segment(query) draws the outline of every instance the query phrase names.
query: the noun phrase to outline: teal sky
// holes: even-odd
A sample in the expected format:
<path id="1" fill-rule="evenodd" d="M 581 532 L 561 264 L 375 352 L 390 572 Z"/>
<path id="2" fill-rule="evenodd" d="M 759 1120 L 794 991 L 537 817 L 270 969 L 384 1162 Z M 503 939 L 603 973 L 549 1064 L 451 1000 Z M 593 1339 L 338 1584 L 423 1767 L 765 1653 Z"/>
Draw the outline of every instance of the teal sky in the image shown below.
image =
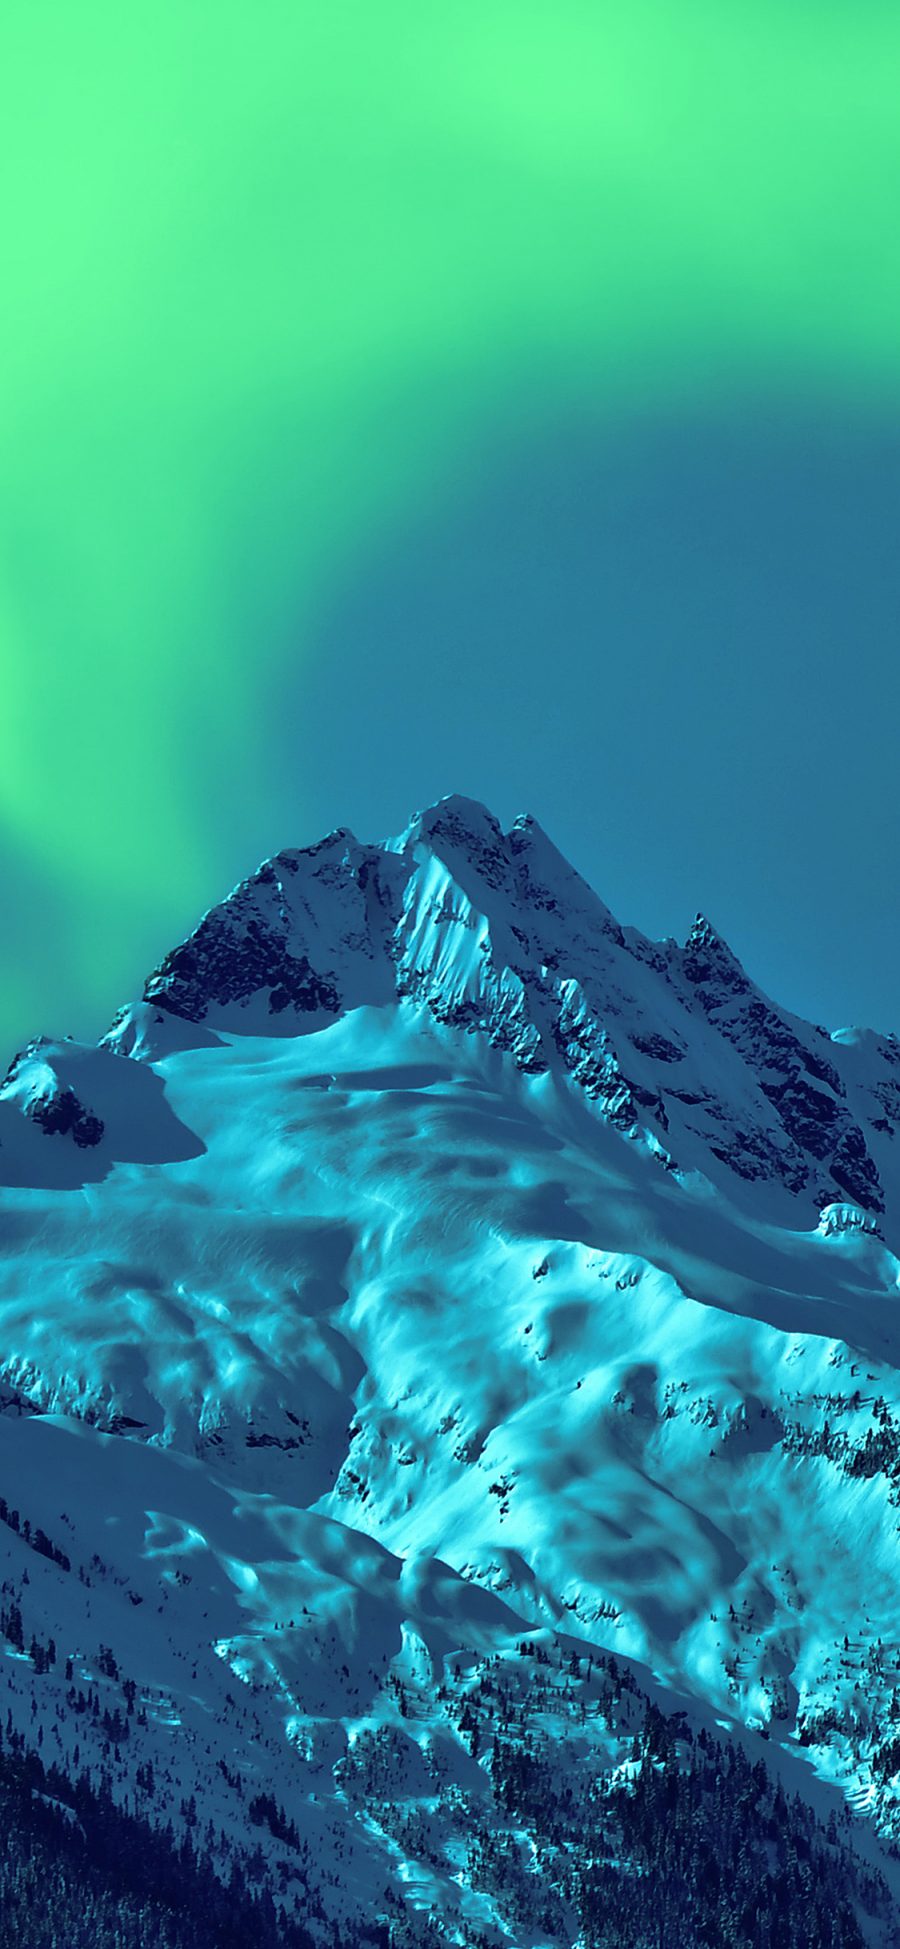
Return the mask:
<path id="1" fill-rule="evenodd" d="M 900 159 L 900 17 L 890 4 L 767 0 L 457 5 L 158 5 L 35 2 L 0 29 L 0 183 L 6 276 L 0 335 L 0 858 L 4 895 L 0 1053 L 37 1030 L 96 1032 L 173 939 L 264 852 L 348 822 L 375 837 L 445 790 L 472 790 L 506 814 L 530 806 L 621 913 L 652 931 L 682 931 L 701 903 L 768 986 L 815 1016 L 895 1024 L 894 767 L 897 511 L 900 506 L 900 256 L 892 243 Z"/>

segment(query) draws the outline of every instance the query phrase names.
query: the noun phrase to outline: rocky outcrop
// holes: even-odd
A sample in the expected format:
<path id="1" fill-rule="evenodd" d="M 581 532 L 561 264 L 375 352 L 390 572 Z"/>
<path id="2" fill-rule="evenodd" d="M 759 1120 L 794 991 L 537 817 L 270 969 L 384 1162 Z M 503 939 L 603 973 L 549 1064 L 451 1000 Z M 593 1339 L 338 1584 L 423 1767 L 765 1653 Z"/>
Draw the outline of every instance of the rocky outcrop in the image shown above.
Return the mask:
<path id="1" fill-rule="evenodd" d="M 48 1135 L 70 1135 L 76 1146 L 84 1149 L 93 1147 L 101 1142 L 104 1132 L 104 1122 L 79 1102 L 72 1088 L 60 1087 L 35 1100 L 26 1113 Z"/>

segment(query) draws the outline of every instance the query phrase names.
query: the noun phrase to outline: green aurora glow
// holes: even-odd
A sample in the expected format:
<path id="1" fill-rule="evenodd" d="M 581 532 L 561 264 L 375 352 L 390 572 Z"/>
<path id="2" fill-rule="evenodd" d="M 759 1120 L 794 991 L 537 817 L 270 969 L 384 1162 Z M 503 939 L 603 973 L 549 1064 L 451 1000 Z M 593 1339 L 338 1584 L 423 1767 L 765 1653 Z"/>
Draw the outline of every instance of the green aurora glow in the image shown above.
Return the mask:
<path id="1" fill-rule="evenodd" d="M 458 4 L 204 5 L 168 0 L 153 6 L 39 1 L 6 12 L 0 49 L 4 262 L 0 396 L 0 659 L 3 715 L 0 834 L 9 890 L 32 889 L 5 977 L 0 1031 L 78 1026 L 128 993 L 152 941 L 157 951 L 249 862 L 236 848 L 243 815 L 255 838 L 267 790 L 266 739 L 256 700 L 314 654 L 315 617 L 348 572 L 511 426 L 538 426 L 576 408 L 627 418 L 767 387 L 897 403 L 900 375 L 900 258 L 885 222 L 900 175 L 900 12 L 871 0 L 718 0 Z M 312 837 L 302 778 L 307 726 L 299 713 L 294 797 L 266 808 L 272 845 Z"/>

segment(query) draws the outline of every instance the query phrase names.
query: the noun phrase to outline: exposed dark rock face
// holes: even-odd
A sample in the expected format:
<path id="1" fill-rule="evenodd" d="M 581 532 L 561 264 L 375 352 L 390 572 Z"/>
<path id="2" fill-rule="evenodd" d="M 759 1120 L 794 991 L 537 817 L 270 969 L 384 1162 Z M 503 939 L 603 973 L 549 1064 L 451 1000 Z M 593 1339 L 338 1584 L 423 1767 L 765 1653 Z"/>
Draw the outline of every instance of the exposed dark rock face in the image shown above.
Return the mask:
<path id="1" fill-rule="evenodd" d="M 643 1035 L 635 1033 L 631 1038 L 634 1046 L 639 1052 L 656 1060 L 669 1064 L 683 1061 L 686 1053 L 684 1049 L 678 1048 L 664 1036 L 652 1033 Z"/>
<path id="2" fill-rule="evenodd" d="M 633 1094 L 621 1071 L 615 1051 L 605 1028 L 592 1017 L 578 991 L 573 988 L 564 994 L 554 1033 L 556 1043 L 567 1069 L 588 1095 L 602 1106 L 605 1119 L 616 1128 L 626 1132 L 634 1129 L 638 1122 L 638 1113 Z"/>
<path id="3" fill-rule="evenodd" d="M 193 1022 L 203 1020 L 212 1005 L 243 1001 L 262 990 L 268 990 L 269 1010 L 276 1015 L 289 1006 L 300 1012 L 322 1011 L 337 1015 L 342 1001 L 332 980 L 315 972 L 306 956 L 292 954 L 277 932 L 250 918 L 243 930 L 229 925 L 216 912 L 206 918 L 189 941 L 169 954 L 146 986 L 145 997 Z"/>
<path id="4" fill-rule="evenodd" d="M 746 995 L 750 990 L 750 983 L 741 965 L 728 947 L 715 932 L 704 915 L 698 913 L 685 945 L 682 957 L 682 966 L 688 981 L 700 991 L 704 1006 L 714 1006 L 725 995 Z M 709 1004 L 703 992 L 704 988 L 708 992 Z"/>
<path id="5" fill-rule="evenodd" d="M 34 1102 L 28 1112 L 32 1120 L 40 1126 L 47 1135 L 70 1135 L 78 1148 L 92 1148 L 103 1139 L 104 1127 L 102 1120 L 81 1104 L 71 1088 L 66 1087 Z"/>
<path id="6" fill-rule="evenodd" d="M 697 918 L 682 955 L 683 970 L 709 1020 L 736 1047 L 757 1078 L 761 1091 L 776 1110 L 791 1145 L 785 1180 L 798 1189 L 808 1180 L 807 1160 L 827 1164 L 837 1185 L 853 1199 L 878 1212 L 885 1207 L 878 1171 L 862 1132 L 845 1105 L 846 1090 L 837 1066 L 812 1045 L 813 1029 L 802 1035 L 754 989 L 733 955 L 702 916 Z M 732 1152 L 726 1160 L 745 1175 Z"/>

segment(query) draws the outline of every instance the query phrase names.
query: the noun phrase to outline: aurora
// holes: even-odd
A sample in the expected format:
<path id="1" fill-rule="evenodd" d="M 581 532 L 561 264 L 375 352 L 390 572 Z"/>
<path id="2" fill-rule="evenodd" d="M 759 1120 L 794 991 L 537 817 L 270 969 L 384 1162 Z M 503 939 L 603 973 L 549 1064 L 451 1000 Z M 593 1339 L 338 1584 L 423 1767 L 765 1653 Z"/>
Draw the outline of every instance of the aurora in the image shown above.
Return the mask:
<path id="1" fill-rule="evenodd" d="M 315 837 L 333 804 L 318 756 L 329 711 L 361 684 L 372 701 L 373 766 L 382 766 L 385 830 L 394 814 L 390 751 L 379 747 L 378 693 L 395 683 L 390 642 L 337 642 L 335 610 L 428 530 L 478 533 L 463 511 L 481 504 L 491 476 L 575 426 L 620 457 L 660 428 L 759 414 L 761 399 L 810 414 L 839 412 L 858 429 L 896 425 L 900 383 L 900 262 L 885 229 L 900 162 L 900 15 L 888 4 L 734 4 L 470 4 L 438 9 L 382 5 L 128 8 L 88 0 L 20 9 L 4 23 L 2 155 L 5 284 L 0 367 L 0 661 L 3 713 L 0 838 L 7 916 L 1 1026 L 8 1043 L 38 1028 L 95 1032 L 159 954 L 262 852 Z M 446 667 L 431 659 L 425 608 L 420 682 L 408 689 L 398 745 L 428 739 L 428 703 Z M 423 798 L 492 781 L 442 773 L 423 787 Z M 597 659 L 595 704 L 601 707 L 614 642 Z M 566 762 L 559 756 L 546 790 L 562 793 Z M 519 784 L 507 754 L 499 792 Z M 354 796 L 335 779 L 334 806 Z"/>

